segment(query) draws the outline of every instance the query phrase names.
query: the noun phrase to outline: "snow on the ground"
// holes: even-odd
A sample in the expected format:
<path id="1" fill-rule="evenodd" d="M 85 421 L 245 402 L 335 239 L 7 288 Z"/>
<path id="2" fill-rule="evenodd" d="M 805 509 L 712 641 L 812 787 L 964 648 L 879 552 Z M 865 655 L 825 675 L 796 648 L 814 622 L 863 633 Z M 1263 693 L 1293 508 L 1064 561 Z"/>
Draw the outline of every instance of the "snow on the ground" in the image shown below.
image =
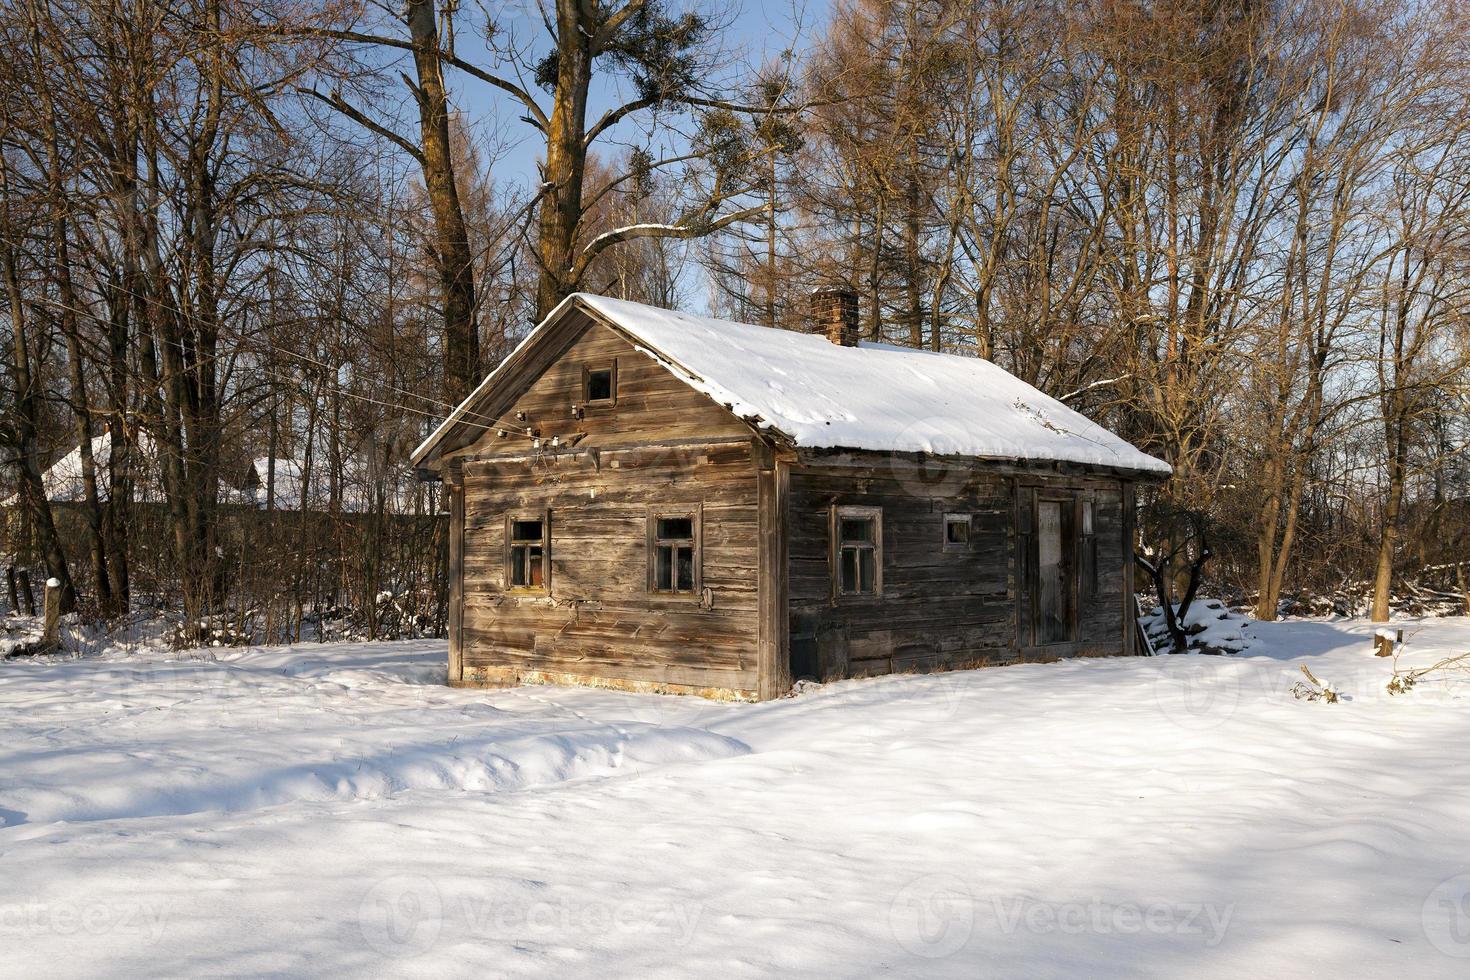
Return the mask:
<path id="1" fill-rule="evenodd" d="M 442 686 L 442 643 L 363 644 L 217 652 L 217 660 L 151 654 L 0 662 L 0 976 L 281 975 L 732 977 L 1470 976 L 1470 691 L 1463 680 L 1423 681 L 1405 697 L 1385 694 L 1391 662 L 1372 657 L 1369 623 L 1321 620 L 1255 625 L 1248 655 L 1094 660 L 830 684 L 796 698 L 754 706 L 580 689 L 452 690 Z M 1470 649 L 1470 620 L 1407 621 L 1407 665 Z M 1303 664 L 1346 696 L 1339 704 L 1295 702 L 1287 693 Z"/>
<path id="2" fill-rule="evenodd" d="M 1233 611 L 1219 600 L 1201 598 L 1192 602 L 1180 624 L 1188 638 L 1188 650 L 1192 652 L 1216 655 L 1243 653 L 1253 644 L 1252 629 L 1255 623 L 1243 614 Z M 1164 653 L 1172 651 L 1172 643 L 1163 609 L 1160 607 L 1142 619 L 1142 624 L 1154 651 Z"/>
<path id="3" fill-rule="evenodd" d="M 24 617 L 0 616 L 0 660 L 32 649 L 43 638 L 40 617 Z"/>

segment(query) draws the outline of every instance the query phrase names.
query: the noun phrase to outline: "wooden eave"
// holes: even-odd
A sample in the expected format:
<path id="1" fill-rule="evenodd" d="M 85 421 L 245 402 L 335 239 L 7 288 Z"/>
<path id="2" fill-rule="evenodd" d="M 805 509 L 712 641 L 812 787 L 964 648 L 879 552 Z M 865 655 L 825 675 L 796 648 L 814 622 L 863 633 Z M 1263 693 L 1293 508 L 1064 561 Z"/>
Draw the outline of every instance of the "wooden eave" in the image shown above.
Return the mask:
<path id="1" fill-rule="evenodd" d="M 429 437 L 410 460 L 417 477 L 427 480 L 440 479 L 444 457 L 468 446 L 493 427 L 544 370 L 560 358 L 593 323 L 605 327 L 752 430 L 752 434 L 776 450 L 795 450 L 794 439 L 756 417 L 744 417 L 689 382 L 700 377 L 572 296 L 558 307 L 536 331 L 490 374 L 464 402 L 454 410 L 446 424 Z"/>
<path id="2" fill-rule="evenodd" d="M 1168 479 L 1168 475 L 1149 470 L 1058 460 L 1030 459 L 1011 457 L 959 455 L 840 447 L 801 447 L 796 450 L 797 462 L 837 466 L 870 467 L 884 460 L 900 459 L 917 465 L 932 460 L 951 461 L 959 465 L 983 465 L 988 471 L 1007 476 L 1111 478 L 1142 482 L 1162 482 Z"/>
<path id="3" fill-rule="evenodd" d="M 818 462 L 828 465 L 872 466 L 875 460 L 900 458 L 919 463 L 932 459 L 949 459 L 969 465 L 981 463 L 993 472 L 1015 475 L 1048 476 L 1088 476 L 1160 483 L 1169 476 L 1149 470 L 1065 461 L 1034 460 L 1010 457 L 951 455 L 844 447 L 798 447 L 794 438 L 757 416 L 743 416 L 698 387 L 704 379 L 572 295 L 560 304 L 513 353 L 484 379 L 476 389 L 419 448 L 409 462 L 420 479 L 440 479 L 444 457 L 467 447 L 487 431 L 557 358 L 561 357 L 592 324 L 604 326 L 742 423 L 778 456 L 791 462 Z"/>

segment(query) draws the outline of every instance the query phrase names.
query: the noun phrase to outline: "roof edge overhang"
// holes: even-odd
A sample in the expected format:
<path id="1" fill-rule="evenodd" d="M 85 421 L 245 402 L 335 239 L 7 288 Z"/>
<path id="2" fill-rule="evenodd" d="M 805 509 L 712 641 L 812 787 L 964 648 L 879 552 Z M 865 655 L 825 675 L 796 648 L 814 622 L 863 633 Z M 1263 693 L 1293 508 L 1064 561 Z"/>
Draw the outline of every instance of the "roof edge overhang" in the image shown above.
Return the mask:
<path id="1" fill-rule="evenodd" d="M 1141 482 L 1164 482 L 1172 477 L 1172 466 L 1168 471 L 1058 459 L 1002 456 L 977 456 L 914 451 L 886 450 L 836 446 L 832 447 L 799 447 L 797 456 L 800 462 L 841 462 L 843 457 L 851 457 L 851 463 L 860 464 L 877 459 L 902 459 L 918 464 L 932 460 L 947 461 L 963 465 L 979 464 L 1008 472 L 1040 476 L 1085 476 L 1118 478 Z"/>
<path id="2" fill-rule="evenodd" d="M 428 478 L 436 473 L 439 459 L 438 451 L 448 436 L 466 422 L 467 417 L 472 414 L 472 407 L 490 391 L 498 380 L 510 373 L 533 353 L 539 340 L 568 310 L 577 305 L 577 293 L 565 298 L 545 316 L 497 366 L 491 370 L 410 455 L 409 466 L 422 477 Z"/>
<path id="3" fill-rule="evenodd" d="M 497 384 L 537 355 L 547 337 L 555 334 L 555 327 L 574 309 L 593 322 L 613 331 L 633 348 L 648 355 L 690 387 L 700 392 L 748 427 L 756 437 L 776 448 L 798 452 L 803 459 L 830 459 L 843 454 L 855 454 L 870 458 L 950 459 L 1042 474 L 1085 474 L 1159 483 L 1172 477 L 1172 467 L 1158 459 L 1159 468 L 1132 467 L 1059 459 L 994 456 L 976 456 L 849 447 L 821 447 L 799 446 L 794 438 L 758 416 L 743 415 L 707 390 L 708 381 L 589 303 L 582 293 L 572 293 L 554 307 L 410 455 L 409 465 L 422 480 L 438 478 L 443 444 L 454 433 L 467 424 L 487 429 L 485 423 L 469 421 L 477 406 L 493 392 Z"/>
<path id="4" fill-rule="evenodd" d="M 438 479 L 442 444 L 460 427 L 467 424 L 484 425 L 467 421 L 476 406 L 489 396 L 498 381 L 513 373 L 538 352 L 544 339 L 553 333 L 556 325 L 574 308 L 592 321 L 611 330 L 635 349 L 648 355 L 681 380 L 711 399 L 752 430 L 753 435 L 775 446 L 794 448 L 796 444 L 791 437 L 758 417 L 742 416 L 701 389 L 702 380 L 698 374 L 628 330 L 584 300 L 581 293 L 573 293 L 562 300 L 475 388 L 410 455 L 409 466 L 422 480 Z"/>

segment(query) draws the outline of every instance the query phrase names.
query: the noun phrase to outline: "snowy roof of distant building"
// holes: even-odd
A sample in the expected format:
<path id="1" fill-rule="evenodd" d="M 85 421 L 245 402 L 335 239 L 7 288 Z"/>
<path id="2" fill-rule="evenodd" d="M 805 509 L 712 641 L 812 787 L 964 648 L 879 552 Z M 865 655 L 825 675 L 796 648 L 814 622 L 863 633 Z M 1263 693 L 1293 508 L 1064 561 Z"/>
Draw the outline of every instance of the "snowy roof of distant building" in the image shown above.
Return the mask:
<path id="1" fill-rule="evenodd" d="M 416 513 L 415 498 L 420 491 L 408 470 L 403 465 L 372 467 L 354 453 L 346 457 L 336 489 L 335 509 L 343 513 L 374 513 L 380 505 L 388 513 Z M 319 460 L 311 472 L 309 484 L 302 481 L 308 467 L 300 459 L 276 458 L 274 468 L 275 510 L 298 511 L 304 504 L 309 511 L 325 511 L 333 508 L 331 476 L 325 463 Z M 50 503 L 72 504 L 86 501 L 81 449 L 77 446 L 43 472 L 42 483 Z M 137 450 L 133 460 L 132 502 L 155 504 L 166 502 L 155 441 L 145 431 L 136 435 Z M 254 459 L 240 482 L 221 478 L 218 495 L 221 503 L 265 509 L 269 506 L 267 489 L 272 477 L 270 456 Z M 99 500 L 109 500 L 110 432 L 103 432 L 91 440 Z M 0 501 L 0 508 L 13 507 L 20 503 L 17 494 Z"/>

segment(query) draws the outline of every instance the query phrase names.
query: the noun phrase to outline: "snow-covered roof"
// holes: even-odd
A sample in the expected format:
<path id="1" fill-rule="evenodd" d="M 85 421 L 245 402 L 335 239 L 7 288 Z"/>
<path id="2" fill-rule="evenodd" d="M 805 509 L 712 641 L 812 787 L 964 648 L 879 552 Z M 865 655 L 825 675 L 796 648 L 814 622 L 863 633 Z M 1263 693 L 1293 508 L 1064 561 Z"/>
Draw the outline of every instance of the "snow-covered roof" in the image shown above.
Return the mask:
<path id="1" fill-rule="evenodd" d="M 407 514 L 416 512 L 414 497 L 421 489 L 407 469 L 398 464 L 372 473 L 359 454 L 346 457 L 336 505 L 341 513 L 368 513 L 377 511 L 379 491 L 383 496 L 383 507 L 386 512 Z M 312 469 L 309 484 L 304 484 L 305 465 L 302 459 L 276 457 L 274 464 L 274 508 L 281 511 L 300 511 L 304 499 L 308 511 L 326 511 L 332 507 L 332 489 L 325 461 L 317 460 Z M 256 484 L 253 490 L 253 502 L 262 509 L 269 507 L 272 459 L 268 456 L 252 460 L 252 471 Z M 426 502 L 431 509 L 435 503 L 431 495 Z"/>
<path id="2" fill-rule="evenodd" d="M 152 437 L 147 432 L 137 432 L 136 449 L 132 463 L 133 484 L 131 498 L 134 503 L 163 503 L 167 500 L 161 479 L 158 449 Z M 81 449 L 78 445 L 42 473 L 42 483 L 48 501 L 52 503 L 80 503 L 86 499 Z M 110 498 L 110 474 L 111 432 L 105 431 L 91 439 L 91 450 L 95 465 L 98 499 L 104 501 Z M 219 490 L 221 503 L 250 504 L 254 502 L 253 491 L 236 486 L 225 479 L 220 479 Z M 17 494 L 0 501 L 0 508 L 17 506 L 20 502 Z"/>
<path id="3" fill-rule="evenodd" d="M 344 513 L 365 513 L 377 510 L 377 489 L 381 485 L 385 509 L 390 513 L 415 513 L 415 496 L 421 491 L 408 470 L 400 465 L 374 470 L 355 453 L 346 458 L 338 492 L 337 508 Z M 133 464 L 134 485 L 131 499 L 136 503 L 162 503 L 167 500 L 162 484 L 156 443 L 146 432 L 137 433 L 137 451 Z M 70 451 L 43 473 L 42 481 L 48 500 L 53 503 L 80 503 L 86 499 L 79 446 Z M 226 479 L 220 479 L 219 496 L 222 503 L 266 509 L 271 457 L 254 459 L 239 486 Z M 275 509 L 295 512 L 302 507 L 304 464 L 300 459 L 277 458 L 275 462 Z M 331 505 L 331 488 L 325 462 L 317 461 L 304 497 L 308 511 L 326 511 Z M 110 490 L 108 464 L 111 445 L 109 432 L 104 432 L 90 441 L 95 462 L 99 500 L 109 500 Z M 17 494 L 0 501 L 0 508 L 14 507 L 20 502 Z"/>
<path id="4" fill-rule="evenodd" d="M 81 449 L 78 445 L 42 473 L 42 483 L 47 499 L 53 503 L 79 503 L 86 499 Z M 157 476 L 157 452 L 151 436 L 140 432 L 137 436 L 137 452 L 133 470 L 134 485 L 132 494 L 134 501 L 154 503 L 164 501 L 162 488 Z M 110 431 L 105 431 L 91 439 L 91 450 L 96 469 L 98 497 L 105 502 L 110 496 L 109 467 L 111 444 Z M 13 495 L 0 503 L 0 508 L 18 505 L 18 496 Z"/>
<path id="5" fill-rule="evenodd" d="M 473 402 L 572 305 L 578 305 L 628 336 L 633 343 L 682 379 L 754 426 L 779 432 L 798 447 L 926 453 L 1034 462 L 1067 462 L 1166 475 L 1171 467 L 985 359 L 876 344 L 843 347 L 817 335 L 708 318 L 580 292 L 564 300 L 412 455 L 416 466 L 464 416 Z"/>

